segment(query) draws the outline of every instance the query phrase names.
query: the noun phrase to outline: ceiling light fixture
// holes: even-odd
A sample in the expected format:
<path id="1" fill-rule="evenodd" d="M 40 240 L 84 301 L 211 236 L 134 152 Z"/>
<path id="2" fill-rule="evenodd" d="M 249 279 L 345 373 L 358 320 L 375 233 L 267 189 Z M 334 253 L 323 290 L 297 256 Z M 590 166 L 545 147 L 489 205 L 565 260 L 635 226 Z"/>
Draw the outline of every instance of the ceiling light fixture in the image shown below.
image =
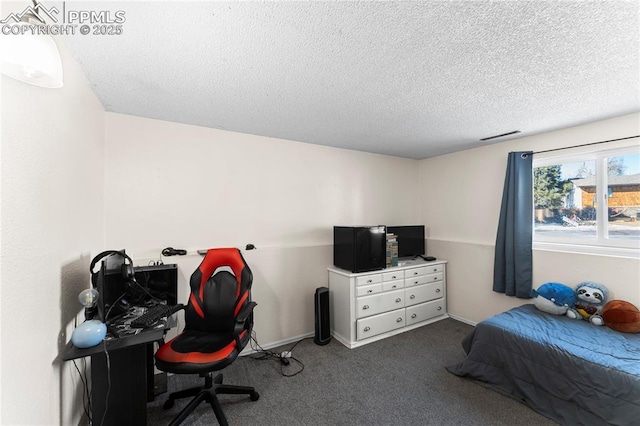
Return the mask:
<path id="1" fill-rule="evenodd" d="M 10 34 L 3 34 L 0 38 L 1 65 L 0 70 L 3 74 L 23 82 L 45 88 L 59 88 L 63 86 L 63 72 L 60 54 L 53 38 L 44 30 L 41 35 L 33 26 L 46 26 L 44 20 L 36 14 L 43 7 L 34 0 L 34 7 L 27 8 L 22 14 L 12 14 L 14 19 L 20 20 L 11 26 Z"/>
<path id="2" fill-rule="evenodd" d="M 502 137 L 520 133 L 519 129 L 518 131 L 517 129 L 516 131 L 514 131 L 498 135 L 488 137 L 480 139 L 480 141 L 485 141 Z"/>

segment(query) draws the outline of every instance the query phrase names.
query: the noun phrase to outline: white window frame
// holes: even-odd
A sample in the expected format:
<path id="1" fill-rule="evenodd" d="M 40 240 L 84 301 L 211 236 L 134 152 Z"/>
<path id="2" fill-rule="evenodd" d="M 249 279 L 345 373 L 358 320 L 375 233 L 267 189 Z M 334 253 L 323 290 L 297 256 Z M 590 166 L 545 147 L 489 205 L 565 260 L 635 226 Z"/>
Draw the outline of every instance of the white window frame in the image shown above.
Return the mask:
<path id="1" fill-rule="evenodd" d="M 608 238 L 608 185 L 607 158 L 627 155 L 640 152 L 638 147 L 628 147 L 597 151 L 585 152 L 577 154 L 550 156 L 538 158 L 534 155 L 532 167 L 534 168 L 561 164 L 595 160 L 596 170 L 596 239 L 574 239 L 566 237 L 540 236 L 536 237 L 535 230 L 535 223 L 532 223 L 533 231 L 533 249 L 594 254 L 612 256 L 640 258 L 640 240 L 625 240 Z"/>

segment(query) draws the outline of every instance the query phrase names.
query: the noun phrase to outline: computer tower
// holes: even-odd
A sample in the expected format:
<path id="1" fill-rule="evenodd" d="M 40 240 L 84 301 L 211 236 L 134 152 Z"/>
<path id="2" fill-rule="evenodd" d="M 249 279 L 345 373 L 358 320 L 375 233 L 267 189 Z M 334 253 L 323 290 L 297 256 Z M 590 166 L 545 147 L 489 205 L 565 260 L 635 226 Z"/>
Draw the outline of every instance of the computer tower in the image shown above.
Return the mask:
<path id="1" fill-rule="evenodd" d="M 334 266 L 353 272 L 364 272 L 382 269 L 386 268 L 386 226 L 382 225 L 375 226 L 359 226 L 355 227 L 341 226 L 334 226 Z"/>
<path id="2" fill-rule="evenodd" d="M 315 312 L 315 333 L 314 342 L 318 345 L 327 345 L 331 340 L 330 329 L 329 290 L 327 287 L 320 287 L 316 289 L 314 298 Z"/>

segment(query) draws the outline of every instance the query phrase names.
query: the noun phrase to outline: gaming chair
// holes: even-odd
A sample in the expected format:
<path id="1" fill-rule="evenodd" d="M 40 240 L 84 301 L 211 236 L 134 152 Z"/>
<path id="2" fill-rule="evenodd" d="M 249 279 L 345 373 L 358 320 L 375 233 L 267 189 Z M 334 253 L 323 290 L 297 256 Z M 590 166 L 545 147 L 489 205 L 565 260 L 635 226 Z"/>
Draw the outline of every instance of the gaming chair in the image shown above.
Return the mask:
<path id="1" fill-rule="evenodd" d="M 212 372 L 222 369 L 231 364 L 250 340 L 253 323 L 253 309 L 257 304 L 251 300 L 252 273 L 239 250 L 235 248 L 209 249 L 200 265 L 190 278 L 190 296 L 185 311 L 185 327 L 183 332 L 159 348 L 155 356 L 157 369 L 176 374 L 198 374 L 206 380 L 204 386 L 187 389 L 170 394 L 164 405 L 165 410 L 171 408 L 177 398 L 194 397 L 192 401 L 180 412 L 170 425 L 180 424 L 201 402 L 206 401 L 210 404 L 220 425 L 227 425 L 227 421 L 216 394 L 247 394 L 253 402 L 259 399 L 259 395 L 253 387 L 238 386 L 222 384 L 222 373 L 213 378 Z"/>

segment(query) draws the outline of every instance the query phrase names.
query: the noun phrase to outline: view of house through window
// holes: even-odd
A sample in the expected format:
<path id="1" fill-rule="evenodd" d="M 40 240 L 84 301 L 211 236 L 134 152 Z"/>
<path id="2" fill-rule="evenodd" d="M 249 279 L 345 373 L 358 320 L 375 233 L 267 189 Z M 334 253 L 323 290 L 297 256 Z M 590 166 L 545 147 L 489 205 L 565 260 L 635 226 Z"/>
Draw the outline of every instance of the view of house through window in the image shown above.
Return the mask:
<path id="1" fill-rule="evenodd" d="M 533 177 L 534 193 L 534 241 L 625 247 L 637 247 L 640 243 L 640 151 L 636 148 L 587 154 L 534 161 Z"/>

